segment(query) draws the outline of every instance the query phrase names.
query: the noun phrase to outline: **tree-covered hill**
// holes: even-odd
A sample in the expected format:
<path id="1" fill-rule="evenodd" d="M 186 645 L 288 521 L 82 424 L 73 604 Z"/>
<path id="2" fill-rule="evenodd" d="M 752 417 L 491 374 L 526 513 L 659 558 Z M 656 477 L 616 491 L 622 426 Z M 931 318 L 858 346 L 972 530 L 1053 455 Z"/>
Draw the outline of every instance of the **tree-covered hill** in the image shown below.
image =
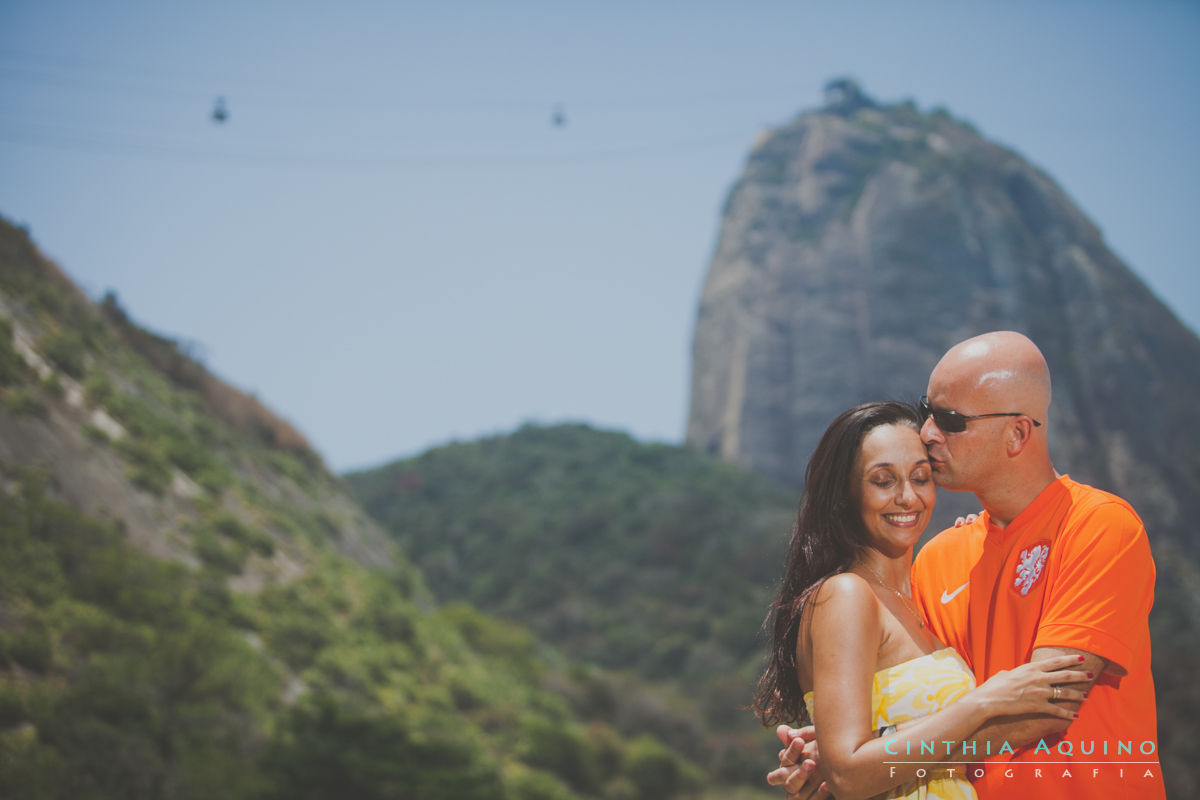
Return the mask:
<path id="1" fill-rule="evenodd" d="M 0 511 L 0 782 L 5 797 L 39 798 L 303 798 L 421 799 L 464 798 L 654 798 L 690 795 L 700 786 L 702 772 L 654 736 L 646 714 L 619 732 L 604 703 L 589 715 L 577 700 L 607 688 L 603 675 L 562 661 L 519 626 L 494 620 L 461 603 L 434 609 L 412 573 L 369 571 L 333 553 L 310 565 L 305 578 L 250 594 L 231 593 L 220 573 L 153 558 L 132 547 L 119 525 L 90 519 L 48 497 L 43 475 L 33 470 L 6 475 L 10 490 Z"/>
<path id="2" fill-rule="evenodd" d="M 274 799 L 466 800 L 634 800 L 739 794 L 715 781 L 703 762 L 676 745 L 679 729 L 700 727 L 686 702 L 636 679 L 572 660 L 519 626 L 459 600 L 438 604 L 421 576 L 296 430 L 255 399 L 215 379 L 176 342 L 138 327 L 112 295 L 94 304 L 34 248 L 24 232 L 0 220 L 0 796 L 36 800 Z"/>
<path id="3" fill-rule="evenodd" d="M 764 652 L 761 623 L 778 577 L 794 512 L 796 494 L 750 472 L 690 448 L 638 442 L 625 435 L 577 425 L 529 426 L 509 435 L 456 444 L 346 478 L 371 514 L 389 529 L 441 600 L 464 600 L 484 610 L 525 624 L 574 658 L 635 674 L 676 690 L 703 713 L 701 727 L 679 738 L 699 743 L 722 778 L 761 781 L 769 742 L 746 709 Z"/>
<path id="4" fill-rule="evenodd" d="M 345 477 L 368 511 L 394 533 L 403 552 L 418 565 L 438 597 L 462 599 L 498 615 L 526 620 L 535 631 L 589 661 L 635 670 L 649 678 L 681 679 L 714 672 L 757 652 L 759 628 L 779 569 L 795 505 L 795 493 L 703 453 L 675 446 L 640 443 L 623 434 L 576 425 L 526 426 L 512 434 L 434 449 L 418 457 Z"/>

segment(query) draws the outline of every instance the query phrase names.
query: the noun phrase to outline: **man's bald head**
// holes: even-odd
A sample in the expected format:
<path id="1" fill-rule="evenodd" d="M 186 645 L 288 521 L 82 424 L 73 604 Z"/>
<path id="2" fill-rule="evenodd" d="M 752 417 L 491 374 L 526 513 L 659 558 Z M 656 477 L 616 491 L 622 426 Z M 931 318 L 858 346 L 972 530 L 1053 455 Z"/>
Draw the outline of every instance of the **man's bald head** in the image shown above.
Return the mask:
<path id="1" fill-rule="evenodd" d="M 945 432 L 931 412 L 921 430 L 937 485 L 946 489 L 974 491 L 995 524 L 1006 526 L 1044 490 L 1057 475 L 1051 462 L 1047 432 L 1047 417 L 1051 396 L 1050 374 L 1042 353 L 1028 337 L 1008 330 L 979 335 L 955 345 L 942 357 L 929 377 L 928 407 L 972 417 L 966 426 Z"/>
<path id="2" fill-rule="evenodd" d="M 946 353 L 934 369 L 930 379 L 931 387 L 936 383 L 967 391 L 978 400 L 979 408 L 963 413 L 980 413 L 984 410 L 1019 411 L 1045 423 L 1051 398 L 1051 383 L 1049 370 L 1043 355 L 1036 345 L 1025 335 L 1012 331 L 998 331 L 980 335 L 957 344 Z"/>

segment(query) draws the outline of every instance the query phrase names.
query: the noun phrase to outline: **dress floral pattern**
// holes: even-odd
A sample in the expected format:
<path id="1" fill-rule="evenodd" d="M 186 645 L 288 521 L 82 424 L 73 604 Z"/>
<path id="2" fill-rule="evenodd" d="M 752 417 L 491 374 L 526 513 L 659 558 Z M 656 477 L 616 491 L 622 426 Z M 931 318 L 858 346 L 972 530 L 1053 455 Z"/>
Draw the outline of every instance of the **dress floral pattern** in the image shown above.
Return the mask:
<path id="1" fill-rule="evenodd" d="M 926 716 L 961 698 L 975 686 L 974 676 L 956 651 L 948 647 L 878 671 L 874 675 L 871 704 L 872 708 L 872 726 L 875 730 Z M 877 797 L 916 800 L 976 800 L 977 796 L 969 781 L 965 777 L 965 764 L 955 764 L 951 774 L 950 767 L 931 768 L 925 778 L 913 780 Z M 810 691 L 804 698 L 811 717 L 813 708 L 812 695 Z M 904 755 L 897 755 L 897 760 L 904 760 Z"/>

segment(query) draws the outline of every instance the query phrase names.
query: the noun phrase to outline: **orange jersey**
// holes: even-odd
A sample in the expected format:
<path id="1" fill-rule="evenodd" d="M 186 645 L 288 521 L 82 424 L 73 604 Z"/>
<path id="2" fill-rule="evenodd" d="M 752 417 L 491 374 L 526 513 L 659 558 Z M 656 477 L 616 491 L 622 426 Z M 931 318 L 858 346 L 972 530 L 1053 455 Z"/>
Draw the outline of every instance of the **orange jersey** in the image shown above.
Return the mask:
<path id="1" fill-rule="evenodd" d="M 966 659 L 980 684 L 996 673 L 1028 662 L 1035 647 L 1058 646 L 1087 651 L 1110 661 L 1067 731 L 1027 747 L 1000 752 L 1002 745 L 975 745 L 980 763 L 970 773 L 981 800 L 1004 798 L 1164 798 L 1165 793 L 1157 751 L 1157 732 L 1148 619 L 1153 600 L 1155 569 L 1144 526 L 1130 505 L 1120 498 L 1063 477 L 1056 480 L 1004 529 L 991 524 L 986 512 L 972 524 L 943 531 L 920 550 L 912 569 L 913 594 L 931 630 Z"/>

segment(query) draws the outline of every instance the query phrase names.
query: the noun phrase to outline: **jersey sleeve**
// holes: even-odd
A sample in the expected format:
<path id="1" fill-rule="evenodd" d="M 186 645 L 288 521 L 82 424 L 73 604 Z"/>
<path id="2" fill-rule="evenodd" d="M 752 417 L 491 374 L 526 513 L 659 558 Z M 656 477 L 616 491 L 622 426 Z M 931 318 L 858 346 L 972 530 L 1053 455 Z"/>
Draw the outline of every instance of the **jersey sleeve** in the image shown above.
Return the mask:
<path id="1" fill-rule="evenodd" d="M 1119 674 L 1139 666 L 1133 664 L 1135 644 L 1145 638 L 1153 595 L 1155 569 L 1144 527 L 1134 512 L 1119 502 L 1102 503 L 1078 519 L 1058 540 L 1060 562 L 1056 577 L 1046 595 L 1034 647 L 1053 646 L 1075 648 L 1093 653 L 1113 663 Z"/>

